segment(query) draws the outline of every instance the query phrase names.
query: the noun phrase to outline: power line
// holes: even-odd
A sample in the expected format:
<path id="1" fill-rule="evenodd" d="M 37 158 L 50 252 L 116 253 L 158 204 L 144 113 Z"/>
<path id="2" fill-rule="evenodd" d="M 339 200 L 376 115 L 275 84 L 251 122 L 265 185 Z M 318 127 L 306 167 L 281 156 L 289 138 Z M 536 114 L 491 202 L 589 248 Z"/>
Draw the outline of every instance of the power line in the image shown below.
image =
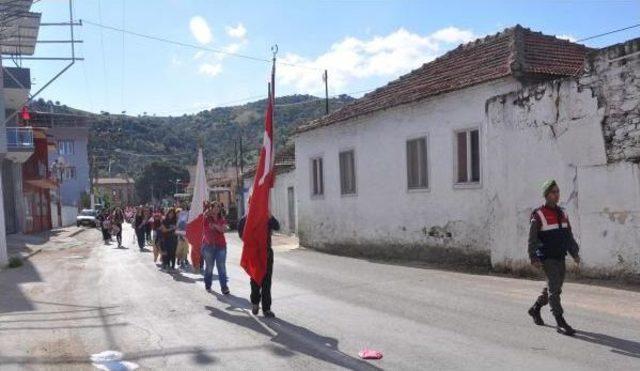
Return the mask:
<path id="1" fill-rule="evenodd" d="M 118 148 L 117 148 L 113 150 L 114 153 L 119 154 L 138 157 L 152 157 L 156 158 L 165 157 L 177 157 L 193 155 L 195 154 L 191 152 L 180 153 L 174 154 L 143 154 L 126 151 Z"/>
<path id="2" fill-rule="evenodd" d="M 120 32 L 138 37 L 166 43 L 210 52 L 214 53 L 232 56 L 260 62 L 272 63 L 272 59 L 263 58 L 242 54 L 230 52 L 224 50 L 216 49 L 194 44 L 178 41 L 156 36 L 144 34 L 132 31 L 95 22 L 89 20 L 83 19 L 84 23 L 104 29 Z M 314 67 L 307 65 L 284 62 L 278 62 L 276 64 L 304 68 L 315 70 L 323 70 L 322 68 Z"/>
<path id="3" fill-rule="evenodd" d="M 100 29 L 100 42 L 102 53 L 103 75 L 105 90 L 105 102 L 108 106 L 109 99 L 108 98 L 109 88 L 107 74 L 106 59 L 106 55 L 104 45 L 104 39 L 102 29 Z M 98 0 L 97 5 L 98 3 L 98 16 L 101 23 L 102 21 L 102 17 L 101 2 L 102 1 Z"/>
<path id="4" fill-rule="evenodd" d="M 576 40 L 576 42 L 581 42 L 597 38 L 615 33 L 635 28 L 640 27 L 640 23 L 632 25 L 626 27 L 614 30 L 599 34 Z"/>

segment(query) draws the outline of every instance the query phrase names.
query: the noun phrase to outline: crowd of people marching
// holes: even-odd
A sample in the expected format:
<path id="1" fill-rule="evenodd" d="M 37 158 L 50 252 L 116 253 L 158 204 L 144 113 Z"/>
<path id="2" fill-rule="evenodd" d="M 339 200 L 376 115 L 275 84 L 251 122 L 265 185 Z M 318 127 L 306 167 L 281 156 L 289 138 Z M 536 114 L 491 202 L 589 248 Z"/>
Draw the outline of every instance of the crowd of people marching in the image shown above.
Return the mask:
<path id="1" fill-rule="evenodd" d="M 211 293 L 214 267 L 216 268 L 221 291 L 225 295 L 230 294 L 226 265 L 227 247 L 225 232 L 229 229 L 224 204 L 217 202 L 207 202 L 204 206 L 202 242 L 198 256 L 201 256 L 195 268 L 189 258 L 193 256 L 192 248 L 186 237 L 186 230 L 189 213 L 188 207 L 183 205 L 167 208 L 146 206 L 104 209 L 97 215 L 105 244 L 109 244 L 115 235 L 118 248 L 123 248 L 122 232 L 124 223 L 129 223 L 134 230 L 135 241 L 140 252 L 150 251 L 146 248 L 151 247 L 153 254 L 153 262 L 157 264 L 161 270 L 172 274 L 180 271 L 203 274 L 205 289 Z M 252 313 L 258 314 L 261 303 L 263 314 L 267 317 L 275 317 L 271 309 L 271 276 L 273 264 L 273 254 L 270 237 L 272 231 L 280 230 L 279 222 L 272 216 L 265 231 L 269 234 L 268 248 L 267 273 L 260 285 L 251 280 L 251 291 Z M 238 232 L 241 239 L 245 220 L 244 216 L 238 223 Z"/>

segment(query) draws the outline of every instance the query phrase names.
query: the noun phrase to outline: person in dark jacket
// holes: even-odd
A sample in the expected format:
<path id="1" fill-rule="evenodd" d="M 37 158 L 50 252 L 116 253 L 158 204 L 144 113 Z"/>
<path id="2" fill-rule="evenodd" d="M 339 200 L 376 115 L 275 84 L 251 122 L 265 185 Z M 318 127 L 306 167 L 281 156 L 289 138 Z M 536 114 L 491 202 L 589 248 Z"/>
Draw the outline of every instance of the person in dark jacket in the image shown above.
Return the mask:
<path id="1" fill-rule="evenodd" d="M 144 251 L 145 241 L 145 234 L 147 222 L 147 219 L 145 218 L 144 211 L 142 207 L 137 209 L 137 210 L 132 223 L 134 228 L 140 252 Z"/>
<path id="2" fill-rule="evenodd" d="M 175 209 L 169 209 L 161 223 L 158 231 L 162 236 L 161 240 L 162 260 L 162 267 L 167 270 L 171 271 L 175 270 L 176 256 L 176 250 L 178 242 L 176 233 L 177 227 L 177 215 Z"/>
<path id="3" fill-rule="evenodd" d="M 111 225 L 110 218 L 110 214 L 108 210 L 104 209 L 105 210 L 102 210 L 98 218 L 100 222 L 101 226 L 102 237 L 105 244 L 108 244 L 111 239 L 110 231 Z"/>
<path id="4" fill-rule="evenodd" d="M 547 280 L 547 286 L 543 289 L 542 293 L 528 312 L 536 325 L 545 325 L 540 313 L 542 307 L 548 303 L 555 318 L 558 332 L 571 336 L 575 334 L 575 330 L 565 321 L 560 297 L 565 276 L 565 258 L 568 252 L 577 264 L 580 264 L 579 247 L 573 236 L 567 213 L 558 205 L 559 199 L 559 188 L 555 180 L 548 180 L 543 185 L 543 195 L 545 199 L 545 205 L 534 210 L 531 216 L 530 232 L 528 242 L 528 252 L 531 263 L 534 267 L 543 269 Z"/>
<path id="5" fill-rule="evenodd" d="M 275 315 L 271 310 L 271 306 L 272 302 L 271 293 L 272 275 L 273 271 L 274 255 L 271 242 L 271 235 L 273 231 L 280 231 L 280 225 L 277 219 L 271 215 L 266 230 L 268 234 L 267 245 L 267 270 L 261 286 L 259 285 L 252 279 L 250 280 L 251 292 L 252 314 L 257 315 L 259 311 L 259 305 L 262 301 L 262 310 L 265 317 L 271 318 L 275 317 Z M 240 237 L 242 239 L 246 217 L 246 215 L 239 220 L 237 229 Z"/>
<path id="6" fill-rule="evenodd" d="M 121 208 L 117 207 L 114 211 L 111 216 L 111 226 L 112 230 L 116 235 L 116 239 L 118 244 L 118 248 L 122 248 L 122 226 L 124 222 L 124 214 Z"/>

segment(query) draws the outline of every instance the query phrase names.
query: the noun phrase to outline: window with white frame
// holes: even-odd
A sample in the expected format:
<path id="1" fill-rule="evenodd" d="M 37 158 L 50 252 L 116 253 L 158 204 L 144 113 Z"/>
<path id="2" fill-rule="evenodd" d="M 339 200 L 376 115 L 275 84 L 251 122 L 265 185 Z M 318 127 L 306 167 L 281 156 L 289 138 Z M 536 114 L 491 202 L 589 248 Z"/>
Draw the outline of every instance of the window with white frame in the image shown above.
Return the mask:
<path id="1" fill-rule="evenodd" d="M 348 151 L 340 152 L 339 157 L 340 178 L 341 194 L 344 195 L 355 194 L 356 192 L 355 158 L 353 149 Z"/>
<path id="2" fill-rule="evenodd" d="M 479 129 L 467 129 L 455 132 L 455 152 L 456 156 L 455 163 L 455 178 L 456 184 L 478 184 L 480 181 L 480 154 Z"/>
<path id="3" fill-rule="evenodd" d="M 74 154 L 74 141 L 72 140 L 59 140 L 58 143 L 58 154 L 63 155 L 70 155 Z"/>
<path id="4" fill-rule="evenodd" d="M 424 189 L 428 188 L 427 145 L 427 137 L 422 137 L 409 140 L 406 142 L 407 164 L 407 179 L 408 189 Z"/>
<path id="5" fill-rule="evenodd" d="M 319 196 L 323 195 L 324 191 L 323 172 L 323 159 L 320 157 L 311 159 L 311 175 L 312 187 L 311 191 L 313 196 Z"/>

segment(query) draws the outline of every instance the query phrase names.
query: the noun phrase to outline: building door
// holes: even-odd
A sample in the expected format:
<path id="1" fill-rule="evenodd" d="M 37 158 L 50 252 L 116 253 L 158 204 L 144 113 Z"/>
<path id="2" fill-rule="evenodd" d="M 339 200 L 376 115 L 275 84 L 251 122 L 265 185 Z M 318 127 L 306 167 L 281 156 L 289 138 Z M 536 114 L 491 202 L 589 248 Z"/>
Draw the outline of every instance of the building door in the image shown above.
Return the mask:
<path id="1" fill-rule="evenodd" d="M 291 233 L 295 233 L 296 229 L 295 205 L 294 187 L 288 187 L 287 192 L 288 206 L 289 232 Z"/>

